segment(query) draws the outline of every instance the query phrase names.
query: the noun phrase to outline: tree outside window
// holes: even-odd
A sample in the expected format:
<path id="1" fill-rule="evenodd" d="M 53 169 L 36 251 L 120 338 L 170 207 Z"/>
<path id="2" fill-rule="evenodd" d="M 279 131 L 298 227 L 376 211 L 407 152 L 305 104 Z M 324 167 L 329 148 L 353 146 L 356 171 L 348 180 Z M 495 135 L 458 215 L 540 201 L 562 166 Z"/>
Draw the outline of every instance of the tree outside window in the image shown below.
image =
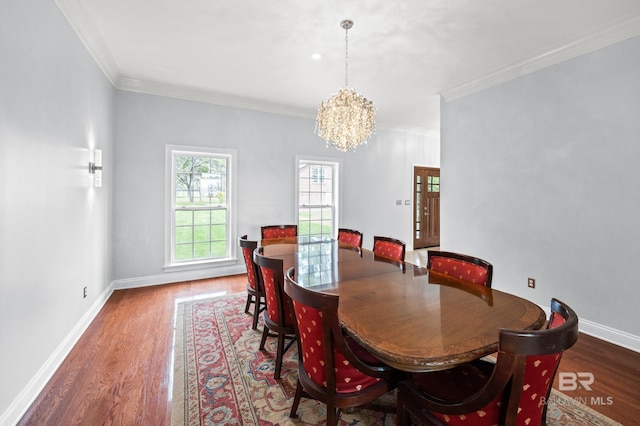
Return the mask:
<path id="1" fill-rule="evenodd" d="M 231 253 L 230 234 L 229 229 L 230 207 L 228 203 L 229 198 L 230 154 L 223 153 L 171 150 L 172 183 L 171 200 L 171 250 L 170 263 L 174 264 L 230 258 Z"/>

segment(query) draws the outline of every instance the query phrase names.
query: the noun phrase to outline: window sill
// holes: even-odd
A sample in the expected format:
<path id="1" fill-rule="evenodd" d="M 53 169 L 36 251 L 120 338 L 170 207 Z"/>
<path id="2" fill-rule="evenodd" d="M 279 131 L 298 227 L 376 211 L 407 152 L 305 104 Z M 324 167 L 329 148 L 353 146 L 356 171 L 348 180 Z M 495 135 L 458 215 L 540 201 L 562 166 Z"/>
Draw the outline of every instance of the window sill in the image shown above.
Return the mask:
<path id="1" fill-rule="evenodd" d="M 223 258 L 223 259 L 196 261 L 176 263 L 163 266 L 163 270 L 166 272 L 182 271 L 191 270 L 223 267 L 236 265 L 238 262 L 238 258 Z"/>

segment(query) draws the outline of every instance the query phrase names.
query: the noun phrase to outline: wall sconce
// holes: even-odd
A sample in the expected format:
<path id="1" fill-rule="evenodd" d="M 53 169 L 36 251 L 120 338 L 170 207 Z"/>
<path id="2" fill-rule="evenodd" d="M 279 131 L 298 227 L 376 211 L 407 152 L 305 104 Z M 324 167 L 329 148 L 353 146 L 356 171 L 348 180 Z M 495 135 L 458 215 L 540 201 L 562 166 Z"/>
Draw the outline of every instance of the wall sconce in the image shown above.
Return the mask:
<path id="1" fill-rule="evenodd" d="M 102 150 L 95 149 L 94 152 L 94 161 L 89 163 L 89 173 L 94 175 L 93 182 L 95 187 L 102 187 Z"/>

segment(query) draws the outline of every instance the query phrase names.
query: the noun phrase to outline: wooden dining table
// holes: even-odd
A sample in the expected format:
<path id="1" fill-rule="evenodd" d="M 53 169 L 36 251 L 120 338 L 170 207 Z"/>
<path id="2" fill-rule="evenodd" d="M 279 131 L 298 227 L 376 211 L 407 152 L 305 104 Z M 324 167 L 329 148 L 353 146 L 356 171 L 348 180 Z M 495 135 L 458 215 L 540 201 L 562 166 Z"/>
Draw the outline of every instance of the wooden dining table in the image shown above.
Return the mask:
<path id="1" fill-rule="evenodd" d="M 346 332 L 379 359 L 392 367 L 409 372 L 422 372 L 446 369 L 497 352 L 499 329 L 540 329 L 545 323 L 545 312 L 537 305 L 520 297 L 474 284 L 468 284 L 454 278 L 407 263 L 393 261 L 379 257 L 369 250 L 355 248 L 331 239 L 315 239 L 307 237 L 262 240 L 265 256 L 282 259 L 285 272 L 291 267 L 295 268 L 295 284 L 314 290 L 339 295 L 339 319 Z"/>

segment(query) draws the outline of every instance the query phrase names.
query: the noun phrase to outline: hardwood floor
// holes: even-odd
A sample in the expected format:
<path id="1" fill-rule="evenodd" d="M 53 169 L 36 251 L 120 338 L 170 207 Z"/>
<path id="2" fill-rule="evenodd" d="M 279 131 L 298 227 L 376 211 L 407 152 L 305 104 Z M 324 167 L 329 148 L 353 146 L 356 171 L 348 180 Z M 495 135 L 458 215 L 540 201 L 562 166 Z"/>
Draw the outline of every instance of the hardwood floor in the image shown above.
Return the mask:
<path id="1" fill-rule="evenodd" d="M 20 425 L 165 425 L 170 423 L 171 397 L 171 366 L 174 312 L 177 300 L 219 292 L 234 293 L 246 291 L 246 275 L 234 276 L 135 289 L 119 290 L 114 293 L 58 370 L 18 424 Z M 581 334 L 578 344 L 565 353 L 558 372 L 591 372 L 595 379 L 590 392 L 583 389 L 565 393 L 568 397 L 576 398 L 592 408 L 626 425 L 640 425 L 640 354 Z M 553 387 L 558 388 L 558 376 Z"/>
<path id="2" fill-rule="evenodd" d="M 142 288 L 115 291 L 98 315 L 20 422 L 19 425 L 165 425 L 170 423 L 171 391 L 171 363 L 173 340 L 174 312 L 177 300 L 218 292 L 237 293 L 246 290 L 246 274 L 229 277 Z"/>
<path id="3" fill-rule="evenodd" d="M 570 391 L 566 390 L 562 392 L 569 397 L 573 398 L 595 410 L 626 426 L 635 425 L 640 425 L 640 353 L 629 350 L 581 333 L 578 342 L 570 349 L 564 353 L 554 383 L 554 388 L 559 389 L 560 373 L 589 373 L 593 375 L 594 382 L 589 386 L 591 390 L 579 385 L 577 390 Z M 589 376 L 578 375 L 577 379 L 585 379 Z M 573 387 L 570 379 L 566 385 Z"/>

